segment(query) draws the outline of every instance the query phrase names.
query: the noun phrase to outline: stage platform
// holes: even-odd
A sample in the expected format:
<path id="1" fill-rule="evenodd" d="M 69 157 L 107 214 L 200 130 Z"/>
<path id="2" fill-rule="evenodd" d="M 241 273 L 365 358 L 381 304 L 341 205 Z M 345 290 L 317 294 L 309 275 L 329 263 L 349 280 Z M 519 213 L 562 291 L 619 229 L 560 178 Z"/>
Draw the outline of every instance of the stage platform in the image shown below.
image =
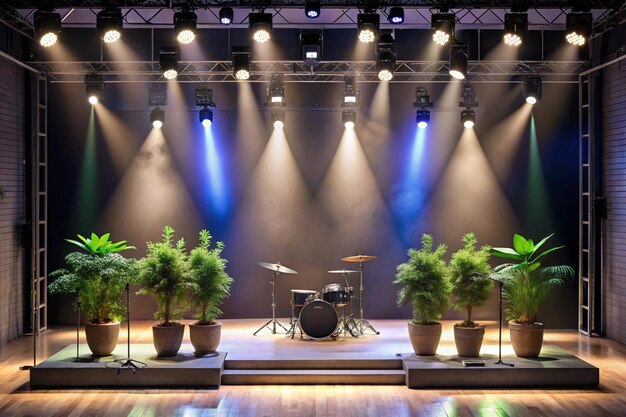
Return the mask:
<path id="1" fill-rule="evenodd" d="M 554 345 L 545 344 L 540 358 L 524 359 L 515 357 L 508 341 L 508 330 L 504 339 L 503 360 L 516 364 L 514 368 L 493 364 L 497 356 L 497 327 L 494 322 L 489 325 L 481 354 L 487 365 L 483 368 L 464 368 L 454 346 L 452 328 L 453 322 L 444 322 L 444 331 L 437 356 L 431 357 L 419 357 L 412 353 L 405 320 L 371 320 L 372 325 L 382 334 L 358 337 L 341 336 L 336 339 L 312 340 L 297 336 L 293 339 L 264 330 L 255 337 L 251 334 L 266 321 L 261 319 L 223 320 L 220 354 L 196 359 L 191 344 L 184 343 L 177 357 L 164 360 L 157 358 L 153 347 L 145 336 L 141 338 L 142 343 L 132 344 L 132 357 L 148 363 L 148 367 L 133 374 L 127 370 L 118 375 L 116 370 L 106 368 L 105 363 L 117 358 L 125 357 L 126 347 L 122 336 L 113 357 L 91 360 L 86 346 L 81 346 L 81 361 L 75 362 L 76 345 L 70 345 L 31 370 L 31 387 L 36 388 L 98 387 L 166 387 L 170 388 L 205 387 L 217 387 L 221 384 L 229 385 L 296 384 L 344 384 L 405 385 L 411 388 L 444 388 L 448 387 L 485 388 L 490 387 L 514 388 L 547 387 L 570 388 L 595 388 L 599 382 L 599 370 Z"/>

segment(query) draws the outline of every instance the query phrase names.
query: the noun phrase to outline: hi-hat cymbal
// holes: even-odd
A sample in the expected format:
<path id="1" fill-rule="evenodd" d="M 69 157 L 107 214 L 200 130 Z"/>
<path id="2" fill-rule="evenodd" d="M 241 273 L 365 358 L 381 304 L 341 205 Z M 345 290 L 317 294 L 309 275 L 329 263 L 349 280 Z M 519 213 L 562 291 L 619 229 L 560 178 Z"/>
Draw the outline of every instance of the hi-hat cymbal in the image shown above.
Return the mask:
<path id="1" fill-rule="evenodd" d="M 335 274 L 346 274 L 357 273 L 360 271 L 356 270 L 340 269 L 342 270 L 331 270 L 327 271 L 328 273 Z"/>
<path id="2" fill-rule="evenodd" d="M 378 258 L 376 257 L 378 256 L 364 255 L 354 255 L 356 256 L 352 256 L 341 258 L 342 261 L 359 263 L 364 262 L 370 261 Z"/>
<path id="3" fill-rule="evenodd" d="M 258 265 L 269 270 L 276 272 L 288 274 L 297 274 L 298 272 L 294 270 L 284 266 L 279 263 L 259 262 L 258 261 Z"/>

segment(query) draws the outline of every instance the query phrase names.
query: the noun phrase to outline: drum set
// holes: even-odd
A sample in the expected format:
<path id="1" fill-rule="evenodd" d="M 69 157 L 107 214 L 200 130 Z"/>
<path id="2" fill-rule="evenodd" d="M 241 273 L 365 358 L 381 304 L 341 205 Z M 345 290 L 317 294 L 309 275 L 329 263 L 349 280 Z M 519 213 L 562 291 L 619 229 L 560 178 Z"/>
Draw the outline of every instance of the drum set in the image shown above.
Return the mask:
<path id="1" fill-rule="evenodd" d="M 376 259 L 376 256 L 358 254 L 353 256 L 342 258 L 344 262 L 359 263 L 359 270 L 349 269 L 329 270 L 328 274 L 342 275 L 345 284 L 333 283 L 324 286 L 321 292 L 307 289 L 291 289 L 291 309 L 290 328 L 288 329 L 277 320 L 275 315 L 276 303 L 276 279 L 281 273 L 297 275 L 297 271 L 277 263 L 259 262 L 260 267 L 274 271 L 271 283 L 272 289 L 272 318 L 260 328 L 254 332 L 254 336 L 266 327 L 275 335 L 278 327 L 285 331 L 287 337 L 293 338 L 299 330 L 300 337 L 306 336 L 317 341 L 328 338 L 336 339 L 339 335 L 357 337 L 365 335 L 369 332 L 378 335 L 379 333 L 364 317 L 364 287 L 363 282 L 364 270 L 363 263 Z M 359 316 L 355 317 L 353 309 L 355 296 L 354 287 L 349 285 L 348 278 L 352 274 L 359 274 Z"/>

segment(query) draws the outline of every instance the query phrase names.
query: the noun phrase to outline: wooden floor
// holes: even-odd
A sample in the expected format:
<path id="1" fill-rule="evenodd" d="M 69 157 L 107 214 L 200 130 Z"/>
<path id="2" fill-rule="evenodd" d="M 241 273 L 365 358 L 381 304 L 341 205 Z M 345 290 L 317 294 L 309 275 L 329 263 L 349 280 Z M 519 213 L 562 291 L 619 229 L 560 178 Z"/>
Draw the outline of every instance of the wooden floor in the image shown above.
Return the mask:
<path id="1" fill-rule="evenodd" d="M 546 335 L 546 342 L 554 344 L 600 368 L 600 390 L 410 390 L 403 386 L 347 386 L 343 385 L 297 386 L 223 386 L 218 390 L 96 390 L 29 391 L 28 372 L 18 370 L 20 365 L 32 363 L 32 338 L 24 337 L 8 344 L 0 349 L 0 416 L 179 416 L 183 417 L 206 416 L 443 416 L 626 416 L 626 347 L 611 340 L 584 337 L 573 331 L 549 331 Z M 38 339 L 39 361 L 74 341 L 75 333 L 71 328 L 50 329 Z M 251 332 L 263 324 L 264 320 L 233 320 L 224 322 L 224 348 L 233 344 L 228 335 Z M 285 342 L 277 336 L 268 335 L 255 339 L 247 339 L 239 345 L 255 350 L 254 340 L 258 340 L 257 346 L 269 346 L 268 340 L 275 339 L 288 348 L 300 349 L 308 343 L 301 341 Z M 133 322 L 132 342 L 151 342 L 150 322 Z M 447 350 L 451 347 L 451 322 L 445 322 L 442 349 Z M 394 350 L 405 351 L 410 348 L 407 337 L 405 341 L 393 340 Z M 497 327 L 491 325 L 486 334 L 489 345 L 497 338 Z M 338 349 L 349 349 L 351 344 L 349 339 L 335 344 Z M 382 341 L 384 335 L 371 337 Z M 125 342 L 124 333 L 119 341 Z M 503 340 L 508 343 L 507 332 Z"/>

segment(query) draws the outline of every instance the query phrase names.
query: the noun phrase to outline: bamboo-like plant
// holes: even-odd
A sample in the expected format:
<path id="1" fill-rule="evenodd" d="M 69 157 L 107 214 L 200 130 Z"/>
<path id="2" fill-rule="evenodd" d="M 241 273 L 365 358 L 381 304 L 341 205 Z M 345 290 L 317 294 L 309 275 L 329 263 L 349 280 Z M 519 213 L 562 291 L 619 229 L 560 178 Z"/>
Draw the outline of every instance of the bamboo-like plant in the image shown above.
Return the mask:
<path id="1" fill-rule="evenodd" d="M 222 312 L 219 307 L 222 302 L 229 294 L 232 278 L 227 274 L 225 268 L 228 261 L 220 256 L 224 248 L 224 243 L 220 241 L 216 243 L 215 247 L 211 249 L 212 235 L 206 230 L 201 230 L 199 235 L 200 241 L 198 246 L 191 250 L 188 260 L 189 282 L 193 303 L 196 310 L 196 317 L 199 325 L 213 324 L 217 318 Z"/>
<path id="2" fill-rule="evenodd" d="M 163 240 L 159 242 L 147 242 L 147 255 L 139 261 L 140 269 L 139 277 L 142 287 L 139 291 L 140 294 L 147 294 L 155 297 L 157 304 L 157 311 L 154 316 L 160 320 L 160 326 L 170 326 L 180 324 L 175 321 L 182 317 L 182 305 L 185 298 L 187 266 L 187 256 L 184 239 L 179 239 L 175 244 L 174 239 L 174 229 L 166 225 L 163 229 Z"/>
<path id="3" fill-rule="evenodd" d="M 397 266 L 397 271 L 393 283 L 402 286 L 398 292 L 397 302 L 399 307 L 411 303 L 413 313 L 413 324 L 431 325 L 435 323 L 449 307 L 451 287 L 447 276 L 446 265 L 443 257 L 448 247 L 442 244 L 433 251 L 433 237 L 425 233 L 422 237 L 422 248 L 418 250 L 414 249 L 408 249 L 409 260 Z"/>
<path id="4" fill-rule="evenodd" d="M 454 306 L 459 311 L 465 310 L 467 314 L 466 319 L 460 325 L 464 327 L 475 327 L 476 323 L 472 319 L 472 311 L 474 307 L 484 304 L 487 300 L 491 292 L 494 283 L 488 278 L 491 273 L 491 268 L 489 264 L 491 249 L 489 246 L 483 246 L 477 250 L 477 239 L 473 233 L 468 233 L 463 237 L 464 247 L 453 254 L 448 265 L 448 271 L 452 286 L 452 294 L 457 297 Z"/>
<path id="5" fill-rule="evenodd" d="M 562 246 L 555 247 L 539 252 L 539 250 L 553 234 L 546 237 L 536 244 L 531 240 L 515 233 L 513 241 L 513 248 L 493 248 L 491 253 L 495 256 L 515 261 L 515 262 L 501 265 L 496 268 L 496 276 L 504 282 L 503 290 L 507 301 L 507 319 L 516 321 L 521 324 L 531 324 L 536 322 L 538 311 L 549 295 L 552 288 L 563 284 L 565 279 L 573 277 L 575 273 L 572 267 L 566 265 L 548 266 L 542 266 L 541 261 L 546 255 L 564 247 Z"/>

